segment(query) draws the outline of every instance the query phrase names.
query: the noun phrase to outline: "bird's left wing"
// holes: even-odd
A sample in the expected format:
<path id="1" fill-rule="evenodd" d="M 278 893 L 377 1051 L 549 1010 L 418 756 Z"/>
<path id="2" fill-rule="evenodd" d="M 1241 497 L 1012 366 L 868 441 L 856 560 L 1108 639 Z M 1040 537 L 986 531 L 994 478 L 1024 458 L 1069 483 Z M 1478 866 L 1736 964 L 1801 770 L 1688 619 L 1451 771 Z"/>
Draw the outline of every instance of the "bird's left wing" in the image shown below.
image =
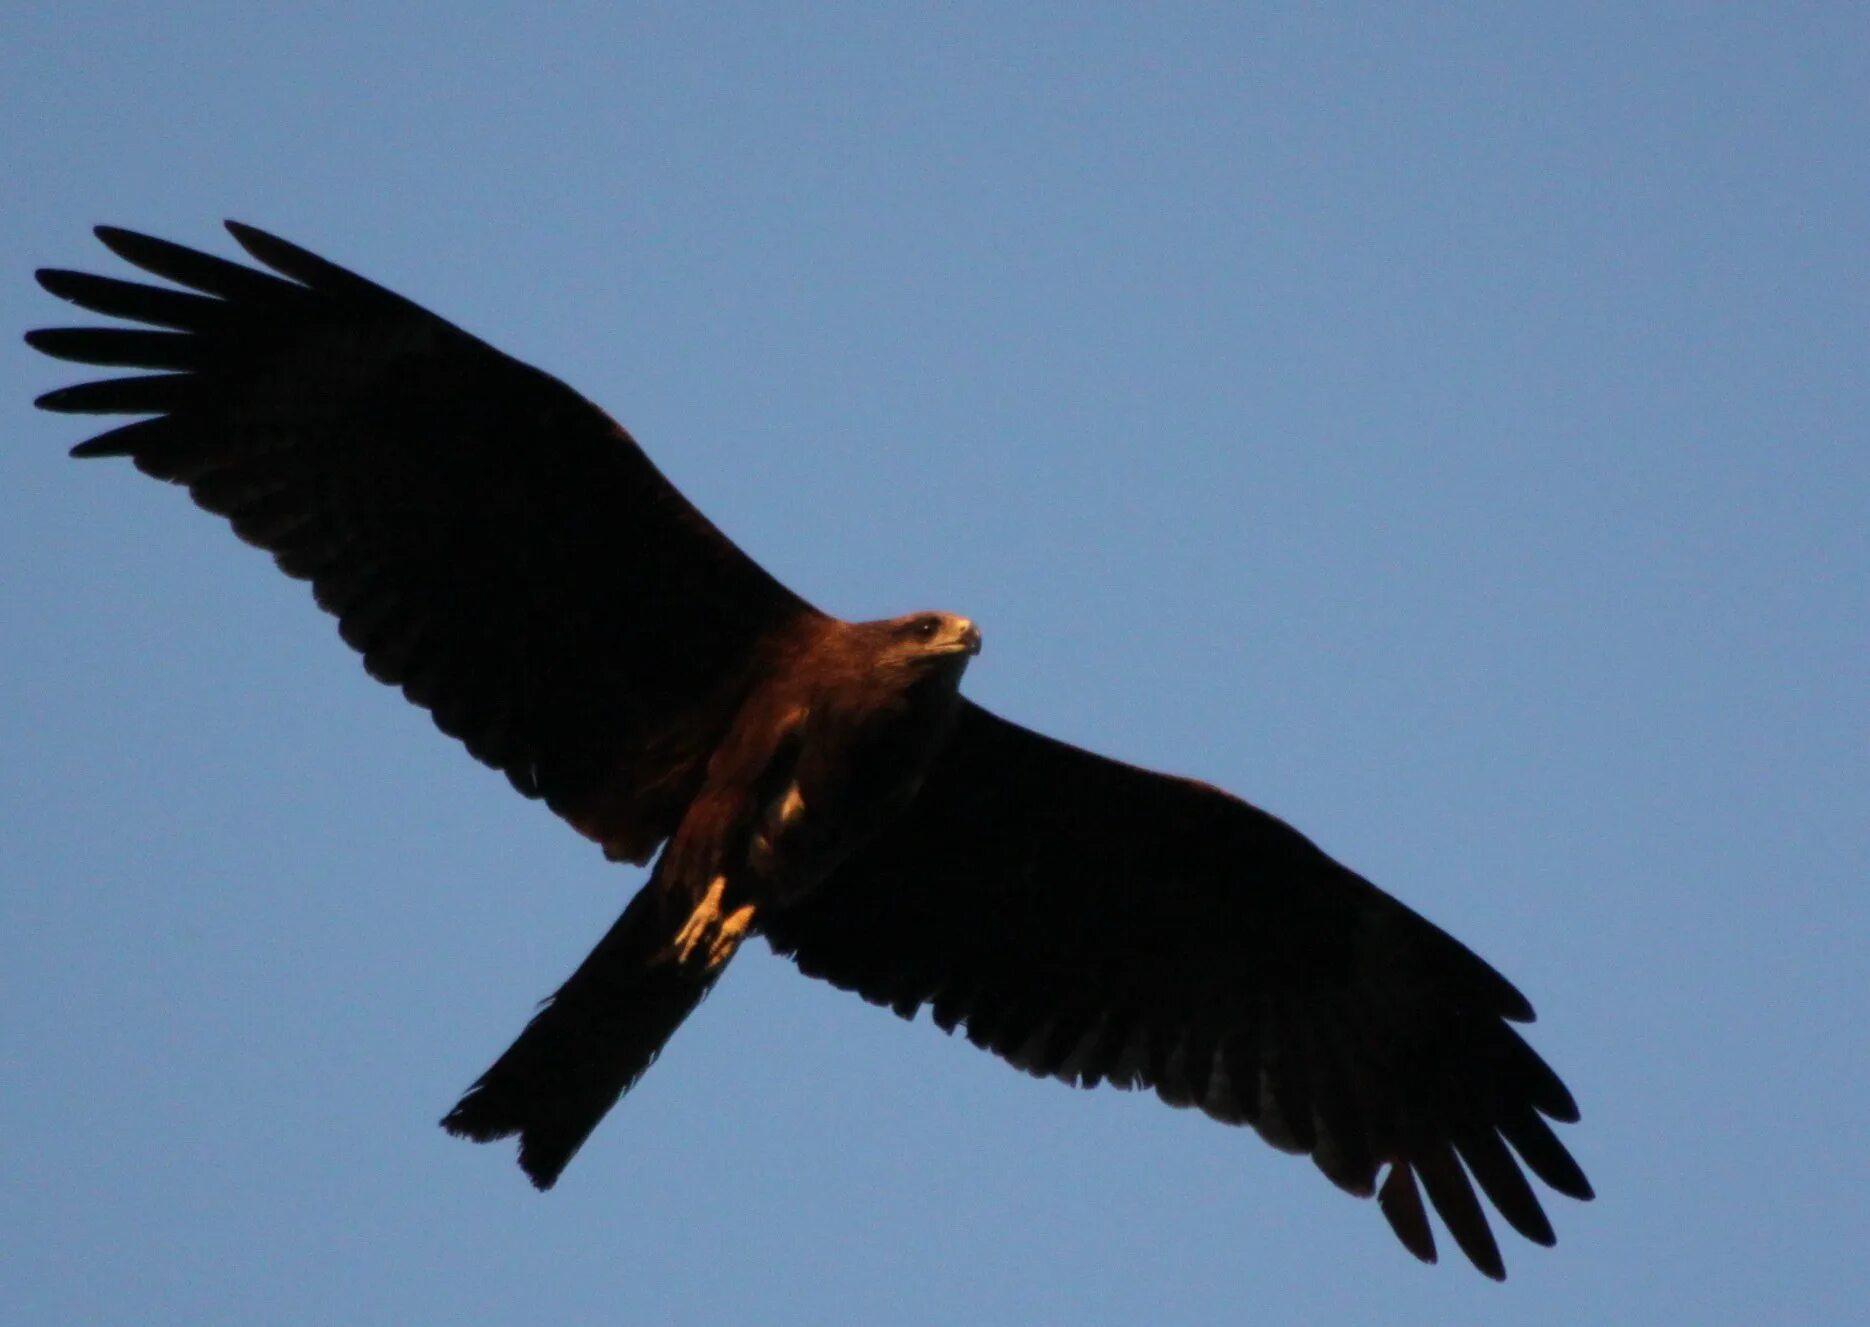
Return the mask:
<path id="1" fill-rule="evenodd" d="M 804 970 L 908 1016 L 930 1003 L 935 1021 L 1037 1075 L 1154 1088 L 1164 1100 L 1255 1127 L 1276 1147 L 1306 1153 L 1342 1189 L 1378 1198 L 1401 1242 L 1426 1261 L 1436 1254 L 1418 1180 L 1462 1249 L 1484 1273 L 1503 1276 L 1503 1262 L 1469 1177 L 1522 1235 L 1548 1245 L 1554 1234 L 1520 1164 L 1566 1195 L 1590 1197 L 1588 1181 L 1545 1122 L 1578 1118 L 1570 1092 L 1508 1023 L 1531 1020 L 1532 1009 L 1513 986 L 1458 941 L 1333 860 L 1285 823 L 1205 784 L 1141 770 L 1042 736 L 967 703 L 951 741 L 906 813 L 800 905 L 767 915 L 769 939 Z"/>
<path id="2" fill-rule="evenodd" d="M 51 391 L 38 404 L 55 412 L 145 415 L 77 446 L 76 456 L 128 456 L 144 472 L 180 485 L 312 589 L 372 674 L 431 711 L 437 726 L 619 856 L 643 861 L 671 831 L 768 640 L 816 613 L 725 538 L 667 481 L 623 429 L 572 389 L 374 283 L 255 228 L 229 223 L 231 234 L 267 271 L 131 232 L 100 226 L 97 236 L 120 257 L 182 289 L 57 269 L 38 273 L 44 288 L 82 308 L 145 326 L 57 328 L 28 333 L 30 344 L 56 358 L 146 372 Z"/>

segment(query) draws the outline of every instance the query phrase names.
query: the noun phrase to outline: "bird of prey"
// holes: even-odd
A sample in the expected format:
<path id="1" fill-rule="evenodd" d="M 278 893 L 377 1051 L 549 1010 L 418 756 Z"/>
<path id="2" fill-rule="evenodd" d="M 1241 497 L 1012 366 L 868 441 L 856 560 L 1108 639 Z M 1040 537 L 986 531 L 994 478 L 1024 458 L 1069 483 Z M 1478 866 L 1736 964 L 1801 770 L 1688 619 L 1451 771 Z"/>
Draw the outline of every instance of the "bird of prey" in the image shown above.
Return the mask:
<path id="1" fill-rule="evenodd" d="M 1040 735 L 961 698 L 957 686 L 982 637 L 968 618 L 935 611 L 855 624 L 819 612 L 746 556 L 673 488 L 624 429 L 570 388 L 375 283 L 258 229 L 227 223 L 256 268 L 110 226 L 95 232 L 108 249 L 169 286 L 50 268 L 36 274 L 45 290 L 91 312 L 141 325 L 33 330 L 28 343 L 60 360 L 149 371 L 52 390 L 36 404 L 61 413 L 141 416 L 75 446 L 76 457 L 128 457 L 145 473 L 179 485 L 311 589 L 371 674 L 428 710 L 440 729 L 619 860 L 656 865 L 607 935 L 441 1123 L 476 1142 L 516 1136 L 525 1174 L 546 1189 L 754 934 L 804 971 L 910 1018 L 929 1005 L 933 1022 L 1033 1074 L 1084 1086 L 1143 1087 L 1310 1158 L 1334 1185 L 1376 1200 L 1403 1245 L 1426 1262 L 1436 1257 L 1423 1191 L 1468 1259 L 1492 1278 L 1505 1270 L 1477 1190 L 1526 1239 L 1551 1245 L 1554 1231 L 1525 1173 L 1579 1200 L 1592 1189 L 1547 1122 L 1577 1120 L 1572 1094 L 1511 1026 L 1534 1016 L 1528 1001 L 1486 961 L 1274 817 L 1215 787 L 1130 766 Z"/>

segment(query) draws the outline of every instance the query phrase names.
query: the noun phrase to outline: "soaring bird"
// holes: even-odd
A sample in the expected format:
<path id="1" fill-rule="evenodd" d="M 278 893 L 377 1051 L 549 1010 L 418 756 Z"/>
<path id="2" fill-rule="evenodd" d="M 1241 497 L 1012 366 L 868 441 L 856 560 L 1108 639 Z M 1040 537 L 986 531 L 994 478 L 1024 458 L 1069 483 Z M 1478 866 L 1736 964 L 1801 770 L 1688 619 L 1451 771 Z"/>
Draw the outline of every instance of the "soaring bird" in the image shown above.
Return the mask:
<path id="1" fill-rule="evenodd" d="M 1468 1259 L 1495 1279 L 1505 1268 L 1476 1188 L 1523 1237 L 1549 1246 L 1554 1231 L 1525 1172 L 1574 1199 L 1592 1196 L 1585 1175 L 1546 1122 L 1578 1119 L 1572 1094 L 1511 1025 L 1532 1020 L 1531 1004 L 1485 960 L 1273 816 L 1207 784 L 1133 767 L 1040 735 L 967 701 L 957 687 L 982 638 L 968 618 L 934 611 L 853 624 L 818 611 L 753 562 L 677 492 L 624 429 L 575 391 L 386 289 L 259 229 L 227 223 L 256 268 L 110 226 L 95 232 L 109 250 L 170 286 L 48 268 L 36 276 L 51 295 L 134 325 L 36 330 L 26 340 L 54 358 L 149 372 L 68 386 L 38 398 L 52 412 L 141 416 L 75 446 L 76 457 L 128 457 L 145 473 L 179 485 L 311 589 L 371 674 L 428 710 L 441 730 L 620 861 L 656 863 L 647 881 L 595 949 L 441 1122 L 476 1142 L 517 1136 L 520 1166 L 545 1190 L 754 934 L 819 978 L 913 1019 L 918 1011 L 1030 1073 L 1082 1086 L 1143 1087 L 1298 1153 L 1349 1194 L 1374 1197 L 1404 1247 L 1427 1262 L 1437 1256 L 1423 1191 Z"/>

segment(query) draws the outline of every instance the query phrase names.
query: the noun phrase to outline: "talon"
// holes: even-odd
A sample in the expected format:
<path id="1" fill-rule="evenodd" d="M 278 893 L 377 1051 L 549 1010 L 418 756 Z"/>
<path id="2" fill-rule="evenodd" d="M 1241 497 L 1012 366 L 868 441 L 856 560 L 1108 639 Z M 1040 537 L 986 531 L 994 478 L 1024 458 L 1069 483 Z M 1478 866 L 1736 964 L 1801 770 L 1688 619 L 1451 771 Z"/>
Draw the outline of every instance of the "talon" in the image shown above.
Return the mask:
<path id="1" fill-rule="evenodd" d="M 688 961 L 693 951 L 702 941 L 712 924 L 721 918 L 721 903 L 726 883 L 726 875 L 719 875 L 713 880 L 705 897 L 678 932 L 671 946 L 680 962 Z M 710 966 L 714 966 L 711 945 Z"/>
<path id="2" fill-rule="evenodd" d="M 744 939 L 751 925 L 755 910 L 752 905 L 744 905 L 722 921 L 719 932 L 711 941 L 707 963 L 709 969 L 717 968 L 732 956 Z"/>
<path id="3" fill-rule="evenodd" d="M 755 913 L 753 904 L 742 905 L 730 914 L 723 914 L 722 903 L 727 877 L 721 874 L 713 880 L 706 895 L 675 936 L 668 951 L 678 962 L 687 963 L 694 957 L 696 950 L 705 946 L 703 957 L 706 969 L 712 971 L 732 957 L 749 932 Z"/>

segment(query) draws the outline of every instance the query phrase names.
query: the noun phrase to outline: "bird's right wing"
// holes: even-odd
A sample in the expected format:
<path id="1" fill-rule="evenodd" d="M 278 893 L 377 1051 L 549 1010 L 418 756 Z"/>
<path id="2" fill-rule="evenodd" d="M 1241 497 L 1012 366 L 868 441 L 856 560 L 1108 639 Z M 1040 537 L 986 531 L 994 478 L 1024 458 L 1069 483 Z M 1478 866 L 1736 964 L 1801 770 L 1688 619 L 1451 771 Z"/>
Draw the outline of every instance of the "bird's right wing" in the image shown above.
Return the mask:
<path id="1" fill-rule="evenodd" d="M 97 236 L 126 261 L 186 288 L 180 290 L 59 269 L 37 274 L 46 290 L 87 310 L 145 325 L 29 332 L 29 343 L 57 359 L 155 372 L 62 388 L 38 400 L 49 411 L 147 416 L 78 445 L 76 456 L 128 456 L 146 473 L 179 484 L 312 589 L 372 674 L 430 710 L 438 726 L 619 856 L 642 861 L 673 828 L 709 748 L 758 663 L 762 643 L 814 612 L 713 528 L 663 477 L 622 428 L 576 392 L 398 296 L 276 237 L 230 222 L 230 232 L 270 273 L 112 227 Z"/>
<path id="2" fill-rule="evenodd" d="M 765 914 L 768 938 L 804 970 L 910 1017 L 926 1002 L 937 1023 L 1031 1072 L 1085 1085 L 1149 1086 L 1173 1105 L 1196 1105 L 1223 1122 L 1252 1125 L 1279 1148 L 1308 1153 L 1332 1182 L 1357 1195 L 1376 1193 L 1399 1239 L 1424 1260 L 1436 1256 L 1418 1179 L 1465 1253 L 1492 1277 L 1504 1268 L 1473 1182 L 1528 1239 L 1550 1244 L 1554 1233 L 1520 1165 L 1563 1194 L 1590 1197 L 1585 1176 L 1545 1122 L 1578 1118 L 1570 1092 L 1508 1023 L 1533 1017 L 1521 993 L 1458 941 L 1335 861 L 1283 822 L 1214 787 L 1126 765 L 1040 735 L 969 704 L 909 810 L 798 905 Z"/>

